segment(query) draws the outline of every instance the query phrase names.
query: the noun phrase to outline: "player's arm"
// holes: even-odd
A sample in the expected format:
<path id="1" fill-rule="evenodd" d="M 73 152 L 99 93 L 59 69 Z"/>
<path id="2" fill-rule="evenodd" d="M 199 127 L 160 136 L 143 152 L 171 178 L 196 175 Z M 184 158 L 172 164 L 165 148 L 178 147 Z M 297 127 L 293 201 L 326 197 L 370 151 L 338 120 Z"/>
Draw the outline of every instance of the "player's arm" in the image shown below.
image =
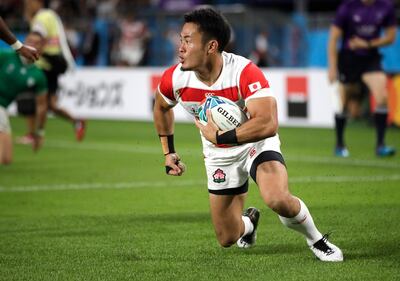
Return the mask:
<path id="1" fill-rule="evenodd" d="M 396 26 L 390 26 L 384 30 L 384 35 L 378 38 L 372 40 L 368 42 L 368 47 L 371 48 L 376 48 L 392 44 L 396 39 Z"/>
<path id="2" fill-rule="evenodd" d="M 236 129 L 236 132 L 238 143 L 246 143 L 259 141 L 266 138 L 276 135 L 278 128 L 277 106 L 275 97 L 260 97 L 258 98 L 254 98 L 249 100 L 246 105 L 250 118 L 247 122 L 243 123 L 243 125 Z"/>
<path id="3" fill-rule="evenodd" d="M 11 31 L 9 29 L 1 16 L 0 18 L 0 38 L 4 41 L 11 46 L 19 42 L 19 45 L 22 46 L 22 43 L 18 41 Z"/>
<path id="4" fill-rule="evenodd" d="M 14 50 L 26 58 L 31 61 L 36 61 L 39 57 L 39 55 L 36 49 L 32 47 L 24 45 L 18 40 L 16 38 L 13 34 L 9 29 L 1 17 L 0 18 L 0 38 L 10 45 Z"/>
<path id="5" fill-rule="evenodd" d="M 174 117 L 173 106 L 169 105 L 157 89 L 155 96 L 155 101 L 153 111 L 154 122 L 156 130 L 159 136 L 162 148 L 165 158 L 165 162 L 166 172 L 168 175 L 181 176 L 185 170 L 184 164 L 180 162 L 180 157 L 176 152 L 174 146 Z"/>
<path id="6" fill-rule="evenodd" d="M 333 24 L 330 28 L 328 44 L 327 52 L 328 62 L 328 79 L 331 84 L 337 80 L 337 72 L 338 58 L 337 45 L 339 40 L 342 36 L 342 30 L 338 27 L 334 25 Z"/>
<path id="7" fill-rule="evenodd" d="M 267 97 L 259 97 L 250 99 L 247 103 L 247 110 L 250 116 L 250 119 L 237 128 L 229 131 L 223 131 L 219 130 L 216 124 L 212 121 L 212 117 L 210 111 L 207 112 L 207 118 L 208 120 L 207 125 L 202 125 L 197 119 L 196 122 L 197 127 L 201 130 L 204 137 L 211 142 L 215 144 L 240 144 L 254 142 L 273 136 L 277 133 L 278 128 L 277 107 L 276 101 L 274 97 L 269 96 Z"/>

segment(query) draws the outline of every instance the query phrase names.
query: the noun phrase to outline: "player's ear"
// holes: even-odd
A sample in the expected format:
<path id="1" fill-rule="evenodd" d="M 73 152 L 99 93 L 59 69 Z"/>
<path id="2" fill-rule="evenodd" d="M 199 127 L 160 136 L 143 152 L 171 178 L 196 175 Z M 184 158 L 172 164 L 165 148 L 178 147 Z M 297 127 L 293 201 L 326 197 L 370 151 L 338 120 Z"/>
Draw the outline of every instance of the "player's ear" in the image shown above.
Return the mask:
<path id="1" fill-rule="evenodd" d="M 207 53 L 209 54 L 218 52 L 218 41 L 216 40 L 210 40 L 208 43 L 207 49 Z"/>

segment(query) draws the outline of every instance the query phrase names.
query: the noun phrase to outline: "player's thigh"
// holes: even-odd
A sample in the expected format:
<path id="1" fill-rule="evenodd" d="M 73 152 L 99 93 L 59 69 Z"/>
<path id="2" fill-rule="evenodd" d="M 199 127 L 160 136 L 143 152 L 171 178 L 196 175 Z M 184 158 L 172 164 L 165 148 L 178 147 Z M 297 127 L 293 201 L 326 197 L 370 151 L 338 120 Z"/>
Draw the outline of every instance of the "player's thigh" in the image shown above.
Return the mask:
<path id="1" fill-rule="evenodd" d="M 387 78 L 386 74 L 382 71 L 376 71 L 372 72 L 368 72 L 362 75 L 362 79 L 369 89 L 374 97 L 378 105 L 382 105 L 386 104 L 387 96 Z"/>
<path id="2" fill-rule="evenodd" d="M 288 176 L 286 168 L 281 162 L 277 161 L 267 161 L 258 165 L 257 169 L 256 180 L 258 186 L 262 197 L 264 201 L 269 207 L 275 211 L 278 211 L 282 209 L 287 209 L 287 206 L 283 206 L 292 200 L 292 197 L 289 191 L 288 182 Z"/>
<path id="3" fill-rule="evenodd" d="M 217 236 L 222 236 L 226 234 L 236 234 L 240 235 L 242 225 L 242 221 L 241 217 L 244 206 L 244 203 L 247 196 L 247 193 L 240 194 L 236 195 L 218 195 L 210 193 L 209 197 L 211 216 L 212 220 Z"/>

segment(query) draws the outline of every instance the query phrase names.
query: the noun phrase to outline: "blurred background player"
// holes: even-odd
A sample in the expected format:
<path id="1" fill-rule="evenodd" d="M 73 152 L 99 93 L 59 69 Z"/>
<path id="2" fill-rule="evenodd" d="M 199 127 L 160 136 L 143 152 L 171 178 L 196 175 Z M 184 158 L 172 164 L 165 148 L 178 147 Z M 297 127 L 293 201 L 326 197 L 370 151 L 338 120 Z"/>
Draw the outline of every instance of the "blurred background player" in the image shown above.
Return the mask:
<path id="1" fill-rule="evenodd" d="M 18 94 L 28 91 L 32 91 L 36 96 L 36 102 L 35 131 L 32 137 L 32 143 L 34 150 L 38 149 L 42 139 L 46 116 L 46 104 L 47 82 L 44 73 L 35 65 L 24 60 L 21 55 L 14 52 L 4 51 L 0 51 L 0 164 L 10 164 L 12 161 L 12 141 L 11 128 L 8 116 L 6 110 L 10 103 L 14 101 Z M 40 52 L 43 45 L 43 39 L 39 33 L 30 33 L 26 39 L 25 44 L 33 47 Z"/>
<path id="2" fill-rule="evenodd" d="M 3 20 L 1 16 L 0 17 L 0 38 L 8 44 L 17 52 L 30 61 L 34 61 L 38 59 L 39 57 L 38 51 L 32 47 L 31 46 L 27 46 L 23 44 L 18 40 L 17 39 L 9 29 Z"/>
<path id="3" fill-rule="evenodd" d="M 282 224 L 304 235 L 306 242 L 312 251 L 321 261 L 338 262 L 343 260 L 342 250 L 330 243 L 318 230 L 307 207 L 304 202 L 290 193 L 288 186 L 287 172 L 284 160 L 280 150 L 280 142 L 278 134 L 277 109 L 276 100 L 266 78 L 258 67 L 246 58 L 223 51 L 230 39 L 230 26 L 221 14 L 210 8 L 203 8 L 186 14 L 180 36 L 181 41 L 179 52 L 180 63 L 169 68 L 164 72 L 156 94 L 154 109 L 154 123 L 160 138 L 165 159 L 166 171 L 168 175 L 180 176 L 186 170 L 174 148 L 174 117 L 173 108 L 178 102 L 189 113 L 195 116 L 201 101 L 208 95 L 220 95 L 246 107 L 251 119 L 238 128 L 228 131 L 219 131 L 208 112 L 208 123 L 205 127 L 196 120 L 196 125 L 201 131 L 204 158 L 207 174 L 211 216 L 218 242 L 225 248 L 237 243 L 239 247 L 246 248 L 254 244 L 256 239 L 256 231 L 260 213 L 256 208 L 250 207 L 242 214 L 248 190 L 248 179 L 250 175 L 257 184 L 265 204 L 279 215 Z"/>
<path id="4" fill-rule="evenodd" d="M 57 115 L 69 121 L 73 124 L 77 141 L 81 141 L 84 137 L 85 131 L 85 121 L 74 118 L 71 114 L 64 109 L 60 108 L 57 103 L 57 91 L 59 86 L 58 81 L 59 76 L 64 73 L 67 69 L 72 70 L 75 68 L 75 63 L 68 45 L 63 25 L 59 17 L 56 12 L 50 9 L 45 9 L 44 0 L 25 0 L 25 15 L 31 26 L 31 31 L 36 32 L 42 35 L 46 42 L 40 59 L 36 62 L 37 66 L 43 70 L 46 76 L 48 84 L 48 108 Z M 28 134 L 19 141 L 23 143 L 28 143 L 32 140 L 33 126 L 34 122 L 31 116 L 28 120 Z M 24 102 L 27 103 L 26 99 Z"/>
<path id="5" fill-rule="evenodd" d="M 339 157 L 349 157 L 349 152 L 346 147 L 344 139 L 344 131 L 346 124 L 346 108 L 351 97 L 358 88 L 359 83 L 361 79 L 375 98 L 376 104 L 374 115 L 376 130 L 376 155 L 381 156 L 395 155 L 395 149 L 385 145 L 384 141 L 387 122 L 387 98 L 388 94 L 387 87 L 387 78 L 381 67 L 381 56 L 378 51 L 378 47 L 389 45 L 395 41 L 396 33 L 396 23 L 395 10 L 393 4 L 390 0 L 351 0 L 343 3 L 338 9 L 333 23 L 330 29 L 330 34 L 328 46 L 328 60 L 329 64 L 328 79 L 332 83 L 339 79 L 339 91 L 342 102 L 342 111 L 335 114 L 335 122 L 336 140 L 335 155 Z M 340 52 L 337 51 L 337 42 L 341 39 Z M 380 36 L 383 29 L 385 34 Z"/>

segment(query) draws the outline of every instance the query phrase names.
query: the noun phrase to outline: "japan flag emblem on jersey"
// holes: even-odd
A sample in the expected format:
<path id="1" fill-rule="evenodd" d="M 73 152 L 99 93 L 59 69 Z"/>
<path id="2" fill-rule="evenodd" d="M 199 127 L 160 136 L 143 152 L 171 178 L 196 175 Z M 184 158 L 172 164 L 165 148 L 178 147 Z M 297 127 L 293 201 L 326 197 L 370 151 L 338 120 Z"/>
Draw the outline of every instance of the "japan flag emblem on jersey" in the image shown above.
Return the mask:
<path id="1" fill-rule="evenodd" d="M 254 83 L 248 85 L 250 92 L 252 93 L 260 89 L 261 89 L 261 83 L 258 81 Z"/>

